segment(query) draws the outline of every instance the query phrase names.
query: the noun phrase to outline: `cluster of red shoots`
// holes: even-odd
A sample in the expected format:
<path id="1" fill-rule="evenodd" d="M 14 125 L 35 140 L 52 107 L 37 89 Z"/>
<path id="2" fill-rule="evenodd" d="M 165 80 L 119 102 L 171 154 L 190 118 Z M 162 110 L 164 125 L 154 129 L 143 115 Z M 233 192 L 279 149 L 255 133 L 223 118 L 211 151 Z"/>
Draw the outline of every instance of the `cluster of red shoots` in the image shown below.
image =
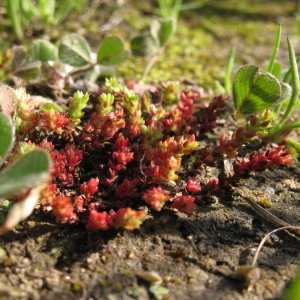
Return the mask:
<path id="1" fill-rule="evenodd" d="M 214 148 L 200 146 L 200 142 L 217 127 L 216 120 L 225 108 L 224 96 L 215 97 L 206 107 L 201 101 L 202 95 L 201 89 L 187 86 L 183 88 L 173 83 L 162 84 L 155 92 L 147 92 L 140 97 L 134 91 L 130 90 L 111 79 L 107 81 L 104 93 L 97 96 L 98 103 L 93 110 L 84 110 L 89 96 L 78 93 L 69 99 L 69 111 L 62 111 L 55 106 L 36 110 L 29 95 L 20 90 L 17 115 L 19 139 L 34 140 L 35 144 L 27 141 L 27 145 L 44 148 L 48 150 L 52 159 L 51 178 L 41 196 L 40 205 L 48 210 L 52 210 L 59 222 L 83 222 L 87 229 L 107 230 L 111 228 L 124 228 L 130 230 L 138 228 L 147 215 L 144 207 L 148 205 L 154 210 L 159 211 L 166 206 L 191 216 L 195 212 L 198 203 L 211 200 L 212 196 L 221 195 L 223 190 L 235 184 L 241 179 L 248 178 L 253 172 L 260 171 L 280 165 L 288 165 L 291 161 L 291 155 L 280 146 L 275 149 L 260 153 L 253 153 L 242 159 L 235 159 L 233 163 L 233 174 L 228 174 L 224 185 L 224 172 L 220 172 L 220 178 L 211 178 L 201 183 L 197 175 L 206 165 L 214 166 L 225 157 L 236 157 L 242 147 L 270 126 L 271 117 L 266 111 L 262 116 L 254 115 L 245 126 L 237 129 L 230 138 L 226 134 L 220 137 L 218 145 Z M 186 183 L 180 187 L 174 187 L 178 179 Z M 21 147 L 15 149 L 13 156 L 17 156 Z"/>

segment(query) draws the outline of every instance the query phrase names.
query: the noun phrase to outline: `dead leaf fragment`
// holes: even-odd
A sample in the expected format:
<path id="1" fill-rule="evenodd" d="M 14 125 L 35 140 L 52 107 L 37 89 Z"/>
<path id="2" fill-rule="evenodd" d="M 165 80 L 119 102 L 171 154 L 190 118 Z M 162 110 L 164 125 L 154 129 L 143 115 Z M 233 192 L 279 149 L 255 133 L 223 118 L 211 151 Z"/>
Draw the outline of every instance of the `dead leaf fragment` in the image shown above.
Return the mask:
<path id="1" fill-rule="evenodd" d="M 12 117 L 12 115 L 15 109 L 16 103 L 16 94 L 14 89 L 5 84 L 1 84 L 0 82 L 0 111 L 1 111 L 6 115 L 10 117 Z"/>
<path id="2" fill-rule="evenodd" d="M 157 272 L 153 271 L 140 271 L 139 273 L 138 271 L 136 275 L 142 279 L 150 283 L 154 283 L 159 284 L 163 282 L 162 278 Z"/>
<path id="3" fill-rule="evenodd" d="M 16 226 L 18 225 L 18 223 L 30 216 L 36 205 L 40 197 L 40 192 L 45 188 L 45 184 L 44 183 L 31 189 L 29 193 L 25 199 L 14 204 L 8 214 L 6 219 L 0 228 L 0 235 L 2 235 L 11 230 Z"/>

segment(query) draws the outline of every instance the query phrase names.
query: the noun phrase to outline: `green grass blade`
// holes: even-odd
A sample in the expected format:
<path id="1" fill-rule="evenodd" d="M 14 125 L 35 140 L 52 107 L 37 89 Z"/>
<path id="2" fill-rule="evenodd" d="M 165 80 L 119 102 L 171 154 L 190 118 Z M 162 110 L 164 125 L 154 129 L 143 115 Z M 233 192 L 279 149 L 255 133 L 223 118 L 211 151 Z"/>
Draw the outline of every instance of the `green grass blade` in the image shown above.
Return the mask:
<path id="1" fill-rule="evenodd" d="M 290 83 L 292 80 L 292 71 L 290 67 L 287 72 L 285 74 L 283 80 L 283 82 Z M 300 57 L 298 57 L 297 60 L 297 65 L 300 61 Z"/>
<path id="2" fill-rule="evenodd" d="M 15 33 L 17 39 L 22 40 L 23 40 L 24 37 L 23 30 L 21 22 L 20 13 L 20 1 L 22 0 L 7 0 L 7 9 L 8 15 L 12 23 L 14 33 Z"/>
<path id="3" fill-rule="evenodd" d="M 225 79 L 225 89 L 228 94 L 230 94 L 231 93 L 232 85 L 231 77 L 233 69 L 234 61 L 235 57 L 236 49 L 237 48 L 233 47 L 230 52 L 229 57 L 226 68 Z"/>
<path id="4" fill-rule="evenodd" d="M 274 44 L 274 48 L 271 57 L 270 61 L 266 70 L 268 72 L 272 73 L 273 71 L 274 66 L 275 62 L 279 47 L 280 43 L 281 35 L 281 25 L 279 24 L 277 29 L 275 42 Z"/>
<path id="5" fill-rule="evenodd" d="M 71 10 L 75 7 L 73 6 L 78 4 L 74 1 L 70 1 L 69 0 L 65 1 L 60 1 L 60 3 L 57 8 L 55 12 L 54 21 L 55 24 L 61 24 L 68 16 L 71 11 Z"/>
<path id="6" fill-rule="evenodd" d="M 287 39 L 289 55 L 290 65 L 291 63 L 292 84 L 293 88 L 292 89 L 292 93 L 291 98 L 284 114 L 280 121 L 276 126 L 276 127 L 271 130 L 271 134 L 275 134 L 277 132 L 281 131 L 281 128 L 284 123 L 288 120 L 294 108 L 299 95 L 299 75 L 296 57 L 295 58 L 295 53 L 292 45 L 289 39 Z"/>

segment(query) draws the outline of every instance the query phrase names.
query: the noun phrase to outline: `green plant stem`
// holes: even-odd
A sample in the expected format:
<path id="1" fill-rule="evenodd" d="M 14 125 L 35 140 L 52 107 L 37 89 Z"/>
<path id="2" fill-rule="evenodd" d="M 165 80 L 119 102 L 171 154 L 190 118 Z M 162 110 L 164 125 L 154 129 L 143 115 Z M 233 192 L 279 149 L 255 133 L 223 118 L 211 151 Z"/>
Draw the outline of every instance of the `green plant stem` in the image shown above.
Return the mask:
<path id="1" fill-rule="evenodd" d="M 274 107 L 274 112 L 277 116 L 281 110 L 282 106 L 282 102 L 280 103 Z"/>
<path id="2" fill-rule="evenodd" d="M 88 66 L 80 68 L 81 69 L 75 69 L 75 70 L 70 72 L 69 75 L 73 76 L 77 76 L 81 74 L 83 74 L 89 71 L 93 70 L 94 67 L 97 66 L 97 63 L 92 63 L 88 65 Z"/>
<path id="3" fill-rule="evenodd" d="M 279 49 L 281 36 L 281 25 L 279 24 L 277 29 L 275 42 L 273 51 L 271 57 L 270 61 L 266 70 L 268 72 L 272 73 L 273 71 L 274 66 L 277 54 Z"/>
<path id="4" fill-rule="evenodd" d="M 290 67 L 289 69 L 285 74 L 283 80 L 283 82 L 288 83 L 291 81 L 292 77 L 292 72 Z M 281 110 L 282 106 L 283 106 L 283 102 L 282 102 L 277 105 L 276 105 L 274 109 L 274 113 L 276 113 L 278 115 Z M 300 61 L 300 58 L 297 58 L 297 65 Z"/>
<path id="5" fill-rule="evenodd" d="M 280 130 L 281 132 L 294 129 L 299 128 L 300 128 L 300 123 L 292 123 L 281 127 Z"/>
<path id="6" fill-rule="evenodd" d="M 232 85 L 231 76 L 233 68 L 234 62 L 235 57 L 236 49 L 237 48 L 233 47 L 230 52 L 229 57 L 226 68 L 225 79 L 225 89 L 228 94 L 232 93 L 231 92 L 231 89 Z"/>
<path id="7" fill-rule="evenodd" d="M 299 76 L 297 62 L 295 55 L 295 53 L 292 45 L 289 39 L 287 39 L 289 54 L 289 58 L 291 66 L 292 78 L 292 84 L 293 86 L 292 95 L 285 112 L 279 123 L 274 126 L 270 131 L 269 134 L 272 136 L 282 131 L 283 124 L 289 119 L 295 106 L 296 101 L 298 100 L 299 92 Z"/>
<path id="8" fill-rule="evenodd" d="M 21 23 L 20 14 L 20 1 L 22 0 L 7 0 L 7 9 L 9 17 L 12 23 L 13 29 L 17 39 L 19 40 L 23 40 L 24 36 L 22 27 Z"/>
<path id="9" fill-rule="evenodd" d="M 37 8 L 36 3 L 34 3 L 30 0 L 23 0 L 21 1 L 20 2 L 20 15 L 22 15 L 22 20 L 23 26 L 28 25 L 26 24 L 32 23 L 33 18 L 38 16 L 39 14 L 39 12 Z"/>
<path id="10" fill-rule="evenodd" d="M 300 143 L 290 139 L 286 139 L 285 142 L 286 142 L 294 147 L 298 152 L 300 155 Z"/>
<path id="11" fill-rule="evenodd" d="M 291 73 L 291 68 L 289 68 L 289 69 L 285 74 L 283 80 L 283 82 L 289 83 L 291 80 L 291 76 L 292 78 Z M 300 61 L 300 57 L 298 57 L 297 60 L 297 65 Z"/>
<path id="12" fill-rule="evenodd" d="M 298 37 L 300 37 L 300 1 L 298 1 L 297 9 L 296 16 L 295 14 L 296 19 L 297 33 Z"/>
<path id="13" fill-rule="evenodd" d="M 38 6 L 40 10 L 43 23 L 46 25 L 48 25 L 53 24 L 54 20 L 55 6 L 55 0 L 38 0 Z"/>
<path id="14" fill-rule="evenodd" d="M 182 1 L 183 0 L 158 0 L 159 9 L 160 13 L 163 18 L 173 17 L 177 19 L 178 17 L 179 11 L 181 7 Z"/>
<path id="15" fill-rule="evenodd" d="M 147 64 L 139 81 L 140 83 L 144 81 L 151 69 L 154 64 L 158 59 L 163 52 L 164 52 L 165 48 L 166 47 L 160 47 L 156 53 L 148 60 Z"/>
<path id="16" fill-rule="evenodd" d="M 59 24 L 63 22 L 67 17 L 71 10 L 73 9 L 74 5 L 79 8 L 81 9 L 83 2 L 82 0 L 81 1 L 77 1 L 77 4 L 76 1 L 60 1 L 60 3 L 55 12 L 55 14 L 53 18 L 53 23 L 55 24 Z"/>

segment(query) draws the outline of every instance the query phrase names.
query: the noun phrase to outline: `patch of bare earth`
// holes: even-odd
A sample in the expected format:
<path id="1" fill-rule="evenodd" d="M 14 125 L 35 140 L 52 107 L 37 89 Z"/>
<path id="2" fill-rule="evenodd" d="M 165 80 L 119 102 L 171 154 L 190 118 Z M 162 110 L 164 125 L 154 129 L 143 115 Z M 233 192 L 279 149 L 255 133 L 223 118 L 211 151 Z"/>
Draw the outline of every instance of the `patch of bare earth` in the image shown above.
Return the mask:
<path id="1" fill-rule="evenodd" d="M 260 241 L 267 232 L 275 227 L 258 216 L 246 202 L 237 194 L 233 194 L 232 199 L 223 199 L 211 205 L 204 205 L 199 208 L 196 215 L 190 218 L 169 210 L 163 210 L 160 214 L 156 213 L 146 220 L 140 229 L 133 232 L 90 232 L 81 227 L 56 224 L 52 217 L 39 213 L 25 222 L 15 230 L 0 238 L 0 246 L 2 250 L 0 258 L 0 295 L 2 299 L 154 299 L 148 290 L 149 284 L 135 275 L 142 270 L 155 271 L 164 279 L 162 285 L 168 288 L 169 294 L 163 299 L 276 299 L 281 297 L 284 288 L 295 273 L 300 254 L 300 240 L 282 231 L 272 235 L 263 248 L 258 260 L 261 276 L 248 291 L 244 283 L 230 277 L 239 266 L 252 263 L 254 253 Z M 268 197 L 271 204 L 269 211 L 293 225 L 300 225 L 300 212 L 299 185 L 300 169 L 298 164 L 288 167 L 256 174 L 243 183 L 249 196 L 259 200 L 263 197 Z"/>

